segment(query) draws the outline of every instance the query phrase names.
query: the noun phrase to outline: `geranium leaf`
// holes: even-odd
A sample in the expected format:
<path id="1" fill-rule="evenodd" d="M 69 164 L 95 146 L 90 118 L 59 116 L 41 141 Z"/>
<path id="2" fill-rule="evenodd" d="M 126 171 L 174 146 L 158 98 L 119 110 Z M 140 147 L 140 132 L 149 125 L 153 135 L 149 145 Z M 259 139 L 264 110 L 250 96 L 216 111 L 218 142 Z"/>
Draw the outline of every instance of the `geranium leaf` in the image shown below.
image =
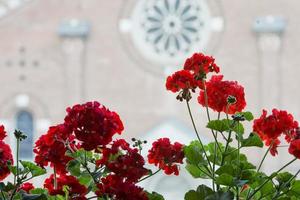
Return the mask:
<path id="1" fill-rule="evenodd" d="M 204 200 L 205 198 L 206 197 L 212 194 L 213 194 L 213 190 L 210 188 L 204 185 L 199 185 L 201 186 L 198 186 L 197 190 L 192 190 L 188 191 L 185 195 L 185 200 Z"/>
<path id="2" fill-rule="evenodd" d="M 244 138 L 241 142 L 241 146 L 244 147 L 252 147 L 254 146 L 259 147 L 263 147 L 263 143 L 259 136 L 255 133 L 253 132 L 251 133 L 250 133 L 249 137 L 245 139 Z"/>
<path id="3" fill-rule="evenodd" d="M 31 173 L 33 177 L 39 176 L 45 174 L 46 174 L 46 169 L 44 169 L 36 165 L 35 163 L 27 161 L 20 161 L 24 168 L 27 169 L 25 168 L 29 169 L 29 170 Z"/>
<path id="4" fill-rule="evenodd" d="M 232 176 L 228 174 L 224 173 L 220 175 L 216 178 L 216 182 L 218 185 L 233 186 L 234 186 L 234 180 L 233 176 Z"/>
<path id="5" fill-rule="evenodd" d="M 148 199 L 151 200 L 164 200 L 164 197 L 161 195 L 155 192 L 149 193 L 148 191 L 147 193 Z"/>
<path id="6" fill-rule="evenodd" d="M 234 194 L 231 192 L 227 192 L 219 191 L 211 195 L 209 195 L 209 196 L 204 199 L 206 200 L 233 200 L 234 198 Z"/>
<path id="7" fill-rule="evenodd" d="M 203 150 L 199 141 L 192 141 L 190 144 L 190 145 L 184 147 L 184 153 L 188 163 L 192 164 L 197 166 L 201 164 L 204 165 L 206 165 L 206 162 L 203 156 Z"/>

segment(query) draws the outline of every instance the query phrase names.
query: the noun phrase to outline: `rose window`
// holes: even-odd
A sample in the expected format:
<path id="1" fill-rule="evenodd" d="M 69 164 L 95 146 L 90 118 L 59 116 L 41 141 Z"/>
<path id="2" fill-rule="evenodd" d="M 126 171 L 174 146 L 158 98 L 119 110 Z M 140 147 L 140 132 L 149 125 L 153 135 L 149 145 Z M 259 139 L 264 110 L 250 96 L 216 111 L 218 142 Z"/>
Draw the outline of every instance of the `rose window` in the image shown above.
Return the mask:
<path id="1" fill-rule="evenodd" d="M 133 22 L 133 27 L 132 32 L 133 40 L 144 56 L 154 61 L 162 63 L 173 63 L 180 60 L 185 57 L 189 56 L 192 52 L 199 51 L 203 51 L 208 40 L 210 31 L 210 13 L 205 0 L 139 0 L 134 11 L 132 16 Z"/>

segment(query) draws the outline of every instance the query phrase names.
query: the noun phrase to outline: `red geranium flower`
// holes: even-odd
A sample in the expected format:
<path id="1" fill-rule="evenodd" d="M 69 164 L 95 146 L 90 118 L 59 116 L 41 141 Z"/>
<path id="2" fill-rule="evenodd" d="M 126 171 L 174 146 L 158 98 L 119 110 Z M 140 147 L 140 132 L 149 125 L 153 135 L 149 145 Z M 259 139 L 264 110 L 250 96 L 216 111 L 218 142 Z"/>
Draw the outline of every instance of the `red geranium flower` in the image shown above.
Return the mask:
<path id="1" fill-rule="evenodd" d="M 54 177 L 53 173 L 50 177 L 45 180 L 44 185 L 44 189 L 45 187 L 48 191 L 50 195 L 56 195 L 60 194 L 61 195 L 65 195 L 65 193 L 63 190 L 63 186 L 67 186 L 68 188 L 69 194 L 69 198 L 73 200 L 83 200 L 88 199 L 84 196 L 86 195 L 88 190 L 87 189 L 84 185 L 81 185 L 77 179 L 73 176 L 65 175 L 59 175 L 56 180 L 57 180 L 57 186 L 55 190 L 54 185 Z"/>
<path id="2" fill-rule="evenodd" d="M 2 140 L 7 136 L 6 133 L 5 129 L 3 125 L 0 125 L 0 140 Z"/>
<path id="3" fill-rule="evenodd" d="M 289 153 L 293 155 L 297 158 L 300 159 L 300 139 L 296 139 L 292 141 L 291 142 L 289 148 Z"/>
<path id="4" fill-rule="evenodd" d="M 24 183 L 21 185 L 19 189 L 23 190 L 27 193 L 31 192 L 29 191 L 35 188 L 34 187 L 32 183 L 27 182 L 25 183 Z"/>
<path id="5" fill-rule="evenodd" d="M 69 144 L 70 146 L 74 146 L 73 141 L 74 140 L 73 136 L 69 135 L 69 132 L 66 127 L 62 124 L 56 126 L 50 127 L 47 133 L 43 135 L 36 141 L 34 150 L 33 150 L 36 155 L 35 160 L 35 161 L 39 166 L 43 167 L 47 166 L 49 162 L 52 167 L 56 166 L 55 167 L 58 173 L 66 173 L 66 166 L 68 162 L 73 159 L 70 157 L 65 155 L 67 149 L 66 145 Z"/>
<path id="6" fill-rule="evenodd" d="M 10 173 L 10 171 L 8 167 L 9 161 L 12 166 L 13 164 L 13 157 L 12 155 L 10 146 L 3 142 L 2 140 L 6 137 L 6 133 L 3 125 L 1 125 L 0 128 L 0 181 L 5 179 Z"/>
<path id="7" fill-rule="evenodd" d="M 215 61 L 215 59 L 213 57 L 204 55 L 205 54 L 199 53 L 194 53 L 192 57 L 188 58 L 185 62 L 184 67 L 185 70 L 189 70 L 193 72 L 196 75 L 200 75 L 201 78 L 204 74 L 204 76 L 210 72 L 214 72 L 219 73 L 220 70 L 218 66 L 214 63 Z"/>
<path id="8" fill-rule="evenodd" d="M 235 81 L 223 81 L 223 76 L 221 75 L 214 75 L 216 76 L 212 76 L 211 80 L 207 82 L 206 81 L 207 101 L 208 107 L 218 112 L 224 112 L 229 114 L 233 114 L 241 111 L 245 108 L 246 104 L 245 97 L 244 88 Z M 198 102 L 203 106 L 206 106 L 205 99 L 205 91 L 201 90 L 198 98 Z M 236 101 L 237 102 L 230 104 L 229 104 L 227 100 L 229 96 L 235 97 Z"/>
<path id="9" fill-rule="evenodd" d="M 137 181 L 142 177 L 148 174 L 149 172 L 145 167 L 144 169 L 145 162 L 143 157 L 138 153 L 138 149 L 136 148 L 131 149 L 129 145 L 125 140 L 121 139 L 113 142 L 112 147 L 103 149 L 103 156 L 101 160 L 97 161 L 97 165 L 106 165 L 108 170 L 116 175 L 127 179 L 125 180 L 131 182 L 135 182 Z"/>
<path id="10" fill-rule="evenodd" d="M 9 161 L 12 166 L 13 162 L 13 157 L 11 151 L 10 146 L 6 144 L 2 141 L 0 141 L 0 181 L 5 179 L 10 173 L 10 171 L 8 167 L 8 163 Z"/>
<path id="11" fill-rule="evenodd" d="M 281 110 L 273 109 L 271 115 L 267 116 L 267 111 L 263 109 L 263 112 L 260 118 L 254 120 L 253 129 L 260 137 L 266 144 L 268 146 L 272 145 L 271 152 L 271 153 L 274 157 L 277 153 L 277 147 L 280 143 L 280 140 L 278 138 L 282 135 L 280 134 L 285 134 L 286 138 L 288 142 L 292 140 L 296 135 L 296 131 L 298 127 L 298 122 L 294 120 L 293 116 L 285 111 Z"/>
<path id="12" fill-rule="evenodd" d="M 183 145 L 177 142 L 173 144 L 171 144 L 169 139 L 167 138 L 161 138 L 156 141 L 152 144 L 152 148 L 149 151 L 148 158 L 148 162 L 151 164 L 155 164 L 155 166 L 157 166 L 161 169 L 163 169 L 165 173 L 169 175 L 173 173 L 178 176 L 179 172 L 178 168 L 179 168 L 178 164 L 182 164 L 183 162 L 184 155 L 183 150 Z"/>
<path id="13" fill-rule="evenodd" d="M 173 75 L 167 77 L 166 86 L 167 90 L 169 90 L 175 93 L 183 89 L 183 90 L 187 90 L 189 89 L 193 90 L 197 87 L 197 83 L 190 71 L 186 70 L 176 71 Z"/>
<path id="14" fill-rule="evenodd" d="M 68 127 L 75 133 L 76 139 L 82 142 L 81 147 L 88 151 L 92 150 L 97 149 L 97 147 L 106 145 L 112 141 L 112 137 L 117 133 L 121 134 L 124 128 L 118 114 L 109 110 L 99 103 L 95 101 L 96 102 L 90 102 L 80 105 L 76 105 L 71 108 L 67 108 L 67 116 L 65 117 L 64 124 Z"/>
<path id="15" fill-rule="evenodd" d="M 97 189 L 96 193 L 98 197 L 103 197 L 107 196 L 112 200 L 148 200 L 148 198 L 146 192 L 141 187 L 137 186 L 131 182 L 129 182 L 125 180 L 121 177 L 114 175 L 110 175 L 106 177 L 101 179 L 101 183 L 97 184 L 98 191 Z"/>

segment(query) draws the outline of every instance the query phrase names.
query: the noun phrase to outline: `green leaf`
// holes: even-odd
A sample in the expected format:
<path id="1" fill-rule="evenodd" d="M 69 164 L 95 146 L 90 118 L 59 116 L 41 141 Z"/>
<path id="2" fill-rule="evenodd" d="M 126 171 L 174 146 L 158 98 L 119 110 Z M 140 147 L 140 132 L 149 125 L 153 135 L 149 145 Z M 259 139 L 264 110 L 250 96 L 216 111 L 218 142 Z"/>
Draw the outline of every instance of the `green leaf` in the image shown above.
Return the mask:
<path id="1" fill-rule="evenodd" d="M 273 194 L 277 191 L 276 190 L 273 185 L 272 182 L 269 182 L 265 184 L 260 190 L 262 196 L 268 196 Z"/>
<path id="2" fill-rule="evenodd" d="M 219 191 L 215 193 L 206 197 L 205 200 L 233 200 L 234 198 L 234 194 L 231 192 L 227 192 Z"/>
<path id="3" fill-rule="evenodd" d="M 252 121 L 254 118 L 253 114 L 249 111 L 244 111 L 246 112 L 239 112 L 235 114 L 239 114 L 243 116 L 245 120 L 250 121 Z"/>
<path id="4" fill-rule="evenodd" d="M 290 191 L 296 196 L 296 195 L 300 196 L 300 180 L 295 180 L 297 181 L 293 181 L 292 184 Z"/>
<path id="5" fill-rule="evenodd" d="M 206 197 L 212 194 L 213 194 L 213 193 L 212 189 L 204 185 L 199 185 L 201 186 L 198 186 L 197 190 L 192 190 L 188 191 L 185 195 L 185 200 L 204 200 L 205 198 Z"/>
<path id="6" fill-rule="evenodd" d="M 244 138 L 241 142 L 241 146 L 244 147 L 252 147 L 254 146 L 259 147 L 263 147 L 263 143 L 259 136 L 255 133 L 253 132 L 251 133 L 250 133 L 249 137 L 245 139 Z"/>
<path id="7" fill-rule="evenodd" d="M 45 174 L 46 174 L 46 169 L 44 169 L 36 165 L 35 163 L 27 161 L 20 161 L 24 168 L 27 169 L 25 168 L 29 169 L 33 177 L 39 176 Z"/>
<path id="8" fill-rule="evenodd" d="M 81 166 L 79 161 L 75 159 L 70 161 L 69 161 L 67 165 L 67 169 L 71 174 L 72 175 L 77 177 L 81 175 L 81 173 L 80 166 Z"/>
<path id="9" fill-rule="evenodd" d="M 236 176 L 235 175 L 237 171 L 238 170 L 234 169 L 233 165 L 227 164 L 226 164 L 222 166 L 216 170 L 216 174 L 220 176 L 221 175 L 225 173 L 232 176 Z"/>
<path id="10" fill-rule="evenodd" d="M 204 173 L 202 172 L 205 171 L 206 173 L 206 169 L 205 168 L 196 166 L 191 164 L 187 164 L 186 167 L 185 167 L 188 172 L 195 178 L 203 178 L 205 179 L 210 178 Z"/>
<path id="11" fill-rule="evenodd" d="M 225 173 L 220 175 L 216 178 L 216 183 L 220 185 L 230 186 L 234 186 L 234 180 L 233 176 L 232 176 L 228 174 Z"/>
<path id="12" fill-rule="evenodd" d="M 293 176 L 291 173 L 288 172 L 285 172 L 277 174 L 276 179 L 280 185 L 285 183 L 289 181 Z"/>
<path id="13" fill-rule="evenodd" d="M 213 130 L 221 132 L 229 131 L 230 129 L 229 124 L 227 120 L 212 120 L 209 122 L 208 123 L 206 127 Z"/>
<path id="14" fill-rule="evenodd" d="M 190 144 L 190 145 L 184 147 L 184 153 L 188 163 L 198 166 L 201 165 L 206 165 L 207 163 L 204 158 L 203 154 L 203 150 L 201 145 L 199 141 L 192 141 Z"/>
<path id="15" fill-rule="evenodd" d="M 161 195 L 155 192 L 149 193 L 148 191 L 147 193 L 148 199 L 151 200 L 164 200 L 164 197 Z"/>

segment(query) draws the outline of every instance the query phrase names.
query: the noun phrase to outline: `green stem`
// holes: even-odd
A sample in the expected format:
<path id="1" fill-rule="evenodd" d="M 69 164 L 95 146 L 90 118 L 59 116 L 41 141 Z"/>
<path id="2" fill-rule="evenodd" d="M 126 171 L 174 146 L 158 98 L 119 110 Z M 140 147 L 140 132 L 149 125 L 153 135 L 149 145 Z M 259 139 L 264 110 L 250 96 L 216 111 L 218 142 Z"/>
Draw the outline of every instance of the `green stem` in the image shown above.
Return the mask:
<path id="1" fill-rule="evenodd" d="M 257 170 L 257 172 L 259 172 L 261 168 L 264 161 L 265 161 L 266 157 L 268 154 L 272 146 L 272 144 L 271 144 L 265 153 L 261 161 Z"/>
<path id="2" fill-rule="evenodd" d="M 246 198 L 246 200 L 250 200 L 262 187 L 270 181 L 273 177 L 268 177 L 266 181 L 263 183 L 256 189 L 254 191 L 250 196 Z M 292 163 L 298 159 L 296 158 L 295 158 L 289 162 L 281 168 L 275 172 L 275 174 L 279 173 L 281 171 Z"/>
<path id="3" fill-rule="evenodd" d="M 152 173 L 149 175 L 139 180 L 138 183 L 143 181 L 153 176 L 162 170 L 160 169 L 159 168 L 156 172 Z"/>
<path id="4" fill-rule="evenodd" d="M 192 113 L 191 112 L 190 106 L 188 101 L 186 101 L 187 106 L 190 118 L 191 118 L 192 124 L 197 137 L 202 149 L 207 160 L 211 171 L 213 170 L 213 167 L 212 167 L 207 154 L 205 150 L 204 146 L 201 140 L 195 124 Z"/>

